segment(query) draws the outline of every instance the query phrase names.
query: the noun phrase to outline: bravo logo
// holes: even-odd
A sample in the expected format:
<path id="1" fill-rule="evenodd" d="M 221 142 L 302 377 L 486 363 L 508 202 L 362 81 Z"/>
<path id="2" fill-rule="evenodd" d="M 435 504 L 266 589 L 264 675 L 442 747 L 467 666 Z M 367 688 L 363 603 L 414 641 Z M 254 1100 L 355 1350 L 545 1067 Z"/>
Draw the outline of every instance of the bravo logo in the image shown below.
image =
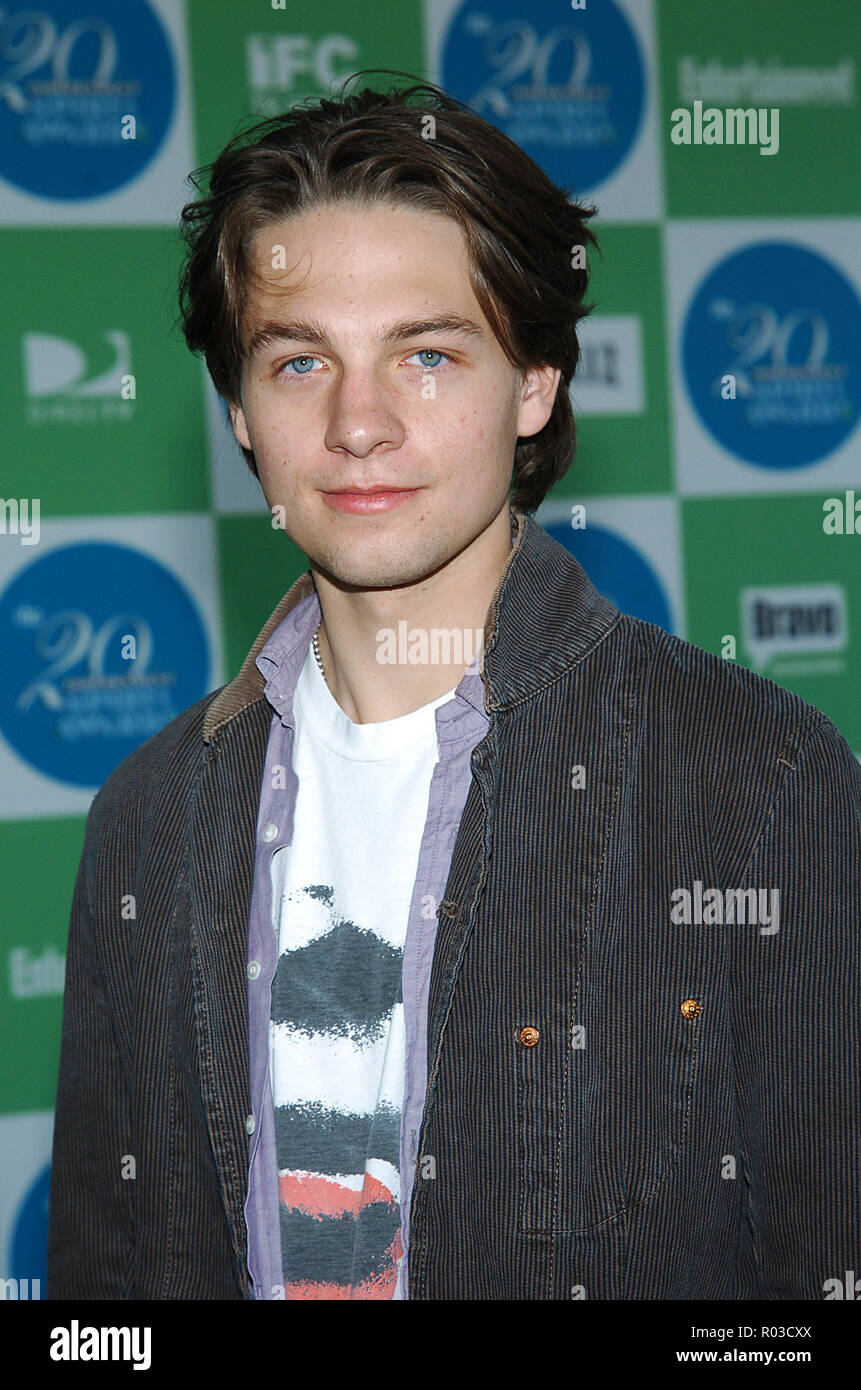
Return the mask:
<path id="1" fill-rule="evenodd" d="M 98 787 L 125 756 L 203 695 L 209 687 L 210 648 L 198 609 L 176 575 L 145 553 L 124 546 L 95 542 L 60 546 L 18 572 L 0 598 L 0 645 L 6 654 L 10 676 L 0 687 L 0 731 L 22 759 L 45 775 L 81 787 Z"/>
<path id="2" fill-rule="evenodd" d="M 857 425 L 861 403 L 861 301 L 841 270 L 819 253 L 791 242 L 757 243 L 727 257 L 708 274 L 691 301 L 682 335 L 683 373 L 690 399 L 703 425 L 725 450 L 758 467 L 788 472 L 822 460 L 842 445 Z"/>
<path id="3" fill-rule="evenodd" d="M 43 0 L 38 6 L 16 5 L 0 8 L 0 176 L 19 190 L 52 200 L 81 201 L 102 197 L 132 182 L 152 161 L 162 147 L 174 117 L 176 102 L 176 76 L 170 44 L 159 16 L 146 0 L 86 0 Z"/>
<path id="4" fill-rule="evenodd" d="M 625 15 L 612 0 L 572 11 L 569 5 L 536 6 L 525 0 L 468 0 L 456 12 L 443 42 L 441 84 L 518 143 L 555 181 L 569 188 L 575 177 L 578 195 L 606 180 L 626 158 L 638 135 L 644 114 L 644 65 L 635 36 Z"/>
<path id="5" fill-rule="evenodd" d="M 761 673 L 779 657 L 783 660 L 772 668 L 774 676 L 820 672 L 840 672 L 844 666 L 843 659 L 835 655 L 845 650 L 848 638 L 846 595 L 842 588 L 833 584 L 811 584 L 795 586 L 770 586 L 744 589 L 740 596 L 744 644 L 753 666 Z M 803 657 L 798 661 L 786 661 L 787 657 Z"/>

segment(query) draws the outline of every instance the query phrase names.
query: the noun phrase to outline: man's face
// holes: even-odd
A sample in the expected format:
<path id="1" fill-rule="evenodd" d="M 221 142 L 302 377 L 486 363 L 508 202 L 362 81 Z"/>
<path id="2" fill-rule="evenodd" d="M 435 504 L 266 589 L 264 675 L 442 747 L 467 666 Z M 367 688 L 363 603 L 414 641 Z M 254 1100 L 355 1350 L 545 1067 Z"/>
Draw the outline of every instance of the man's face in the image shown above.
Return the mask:
<path id="1" fill-rule="evenodd" d="M 457 223 L 438 214 L 388 206 L 371 209 L 322 206 L 259 232 L 252 243 L 255 265 L 268 283 L 248 304 L 247 327 L 252 349 L 243 366 L 240 401 L 229 408 L 237 441 L 254 452 L 261 484 L 270 508 L 283 507 L 284 529 L 314 565 L 340 583 L 365 588 L 404 586 L 426 577 L 471 545 L 507 506 L 517 436 L 537 433 L 549 418 L 559 374 L 549 367 L 521 374 L 506 360 L 469 282 L 466 245 Z M 348 495 L 376 487 L 405 490 L 382 497 Z M 272 269 L 280 245 L 286 270 Z"/>

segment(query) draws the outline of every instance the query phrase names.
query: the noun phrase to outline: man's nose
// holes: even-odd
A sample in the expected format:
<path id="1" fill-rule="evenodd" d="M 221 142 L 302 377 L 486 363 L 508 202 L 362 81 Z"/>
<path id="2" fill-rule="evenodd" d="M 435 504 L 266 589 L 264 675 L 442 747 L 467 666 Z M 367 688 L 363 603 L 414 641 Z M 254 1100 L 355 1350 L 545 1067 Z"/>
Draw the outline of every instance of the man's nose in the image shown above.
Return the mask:
<path id="1" fill-rule="evenodd" d="M 391 448 L 400 447 L 406 437 L 403 424 L 390 390 L 377 374 L 368 369 L 351 368 L 343 371 L 329 398 L 329 414 L 325 439 L 326 447 L 331 450 L 342 449 L 360 457 L 366 456 L 381 445 Z"/>

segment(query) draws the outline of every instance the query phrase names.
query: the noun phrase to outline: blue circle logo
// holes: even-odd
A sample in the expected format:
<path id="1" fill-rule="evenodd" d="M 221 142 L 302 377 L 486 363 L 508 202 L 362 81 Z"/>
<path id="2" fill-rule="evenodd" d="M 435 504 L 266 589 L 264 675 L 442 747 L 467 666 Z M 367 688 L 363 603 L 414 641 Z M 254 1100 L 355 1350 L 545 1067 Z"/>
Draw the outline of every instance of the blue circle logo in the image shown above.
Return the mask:
<path id="1" fill-rule="evenodd" d="M 198 611 L 181 582 L 158 562 L 138 551 L 108 543 L 86 543 L 59 548 L 22 570 L 0 597 L 0 645 L 6 654 L 9 676 L 0 686 L 0 730 L 20 756 L 45 775 L 82 787 L 99 786 L 122 759 L 207 692 L 209 673 L 208 642 Z"/>
<path id="2" fill-rule="evenodd" d="M 843 273 L 819 253 L 792 243 L 774 242 L 753 245 L 727 257 L 710 272 L 695 294 L 687 314 L 682 337 L 682 368 L 689 395 L 703 425 L 724 449 L 759 467 L 789 471 L 819 461 L 839 447 L 857 424 L 861 399 L 861 302 Z"/>
<path id="3" fill-rule="evenodd" d="M 582 567 L 597 590 L 622 612 L 655 624 L 668 632 L 673 632 L 671 613 L 661 582 L 639 551 L 619 535 L 591 522 L 583 529 L 576 529 L 564 520 L 541 521 L 539 512 L 535 517 L 545 530 L 571 553 Z"/>
<path id="4" fill-rule="evenodd" d="M 45 1298 L 47 1267 L 47 1248 L 51 1167 L 49 1163 L 39 1173 L 22 1199 L 13 1229 L 10 1246 L 11 1277 L 19 1281 L 27 1281 L 28 1296 L 33 1296 L 33 1281 L 38 1281 L 39 1296 Z"/>
<path id="5" fill-rule="evenodd" d="M 42 0 L 38 7 L 0 11 L 0 175 L 22 191 L 51 199 L 77 201 L 102 197 L 131 182 L 148 166 L 163 143 L 176 105 L 176 75 L 168 39 L 160 19 L 145 0 L 88 0 Z"/>
<path id="6" fill-rule="evenodd" d="M 453 18 L 442 48 L 442 86 L 515 141 L 558 185 L 575 188 L 578 196 L 607 179 L 624 160 L 635 140 L 643 118 L 645 77 L 639 46 L 626 17 L 612 0 L 577 11 L 554 4 L 524 4 L 522 0 L 466 0 Z"/>

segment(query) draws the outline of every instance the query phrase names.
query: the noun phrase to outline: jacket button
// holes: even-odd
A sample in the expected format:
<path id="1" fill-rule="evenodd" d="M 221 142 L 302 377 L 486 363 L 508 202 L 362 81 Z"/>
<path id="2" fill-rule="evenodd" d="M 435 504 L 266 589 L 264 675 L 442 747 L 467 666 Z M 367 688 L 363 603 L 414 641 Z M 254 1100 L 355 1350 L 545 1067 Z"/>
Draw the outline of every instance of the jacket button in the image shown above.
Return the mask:
<path id="1" fill-rule="evenodd" d="M 688 998 L 683 1001 L 681 1005 L 681 1012 L 686 1019 L 690 1019 L 695 1017 L 701 1012 L 701 1006 L 699 1000 L 692 998 Z"/>
<path id="2" fill-rule="evenodd" d="M 520 1030 L 519 1037 L 520 1042 L 526 1047 L 533 1047 L 539 1042 L 539 1032 L 534 1026 L 525 1026 Z"/>

